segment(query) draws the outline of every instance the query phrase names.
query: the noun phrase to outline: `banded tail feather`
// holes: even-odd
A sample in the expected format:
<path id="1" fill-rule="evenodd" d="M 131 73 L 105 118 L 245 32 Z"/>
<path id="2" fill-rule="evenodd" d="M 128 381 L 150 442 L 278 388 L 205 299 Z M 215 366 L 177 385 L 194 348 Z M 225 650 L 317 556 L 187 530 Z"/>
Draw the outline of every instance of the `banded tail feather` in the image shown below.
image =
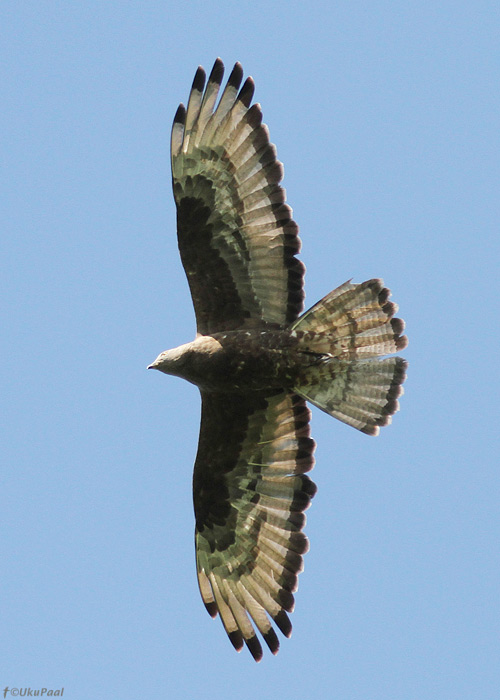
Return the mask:
<path id="1" fill-rule="evenodd" d="M 389 300 L 390 292 L 380 279 L 373 279 L 360 284 L 345 283 L 330 293 L 303 315 L 291 326 L 299 338 L 302 351 L 317 356 L 317 361 L 307 367 L 294 390 L 300 395 L 327 413 L 369 435 L 378 435 L 380 427 L 390 424 L 392 415 L 399 409 L 398 397 L 403 393 L 402 385 L 406 377 L 407 362 L 400 357 L 377 359 L 382 356 L 404 349 L 408 343 L 406 336 L 402 334 L 405 322 L 394 316 L 398 309 L 397 305 Z"/>

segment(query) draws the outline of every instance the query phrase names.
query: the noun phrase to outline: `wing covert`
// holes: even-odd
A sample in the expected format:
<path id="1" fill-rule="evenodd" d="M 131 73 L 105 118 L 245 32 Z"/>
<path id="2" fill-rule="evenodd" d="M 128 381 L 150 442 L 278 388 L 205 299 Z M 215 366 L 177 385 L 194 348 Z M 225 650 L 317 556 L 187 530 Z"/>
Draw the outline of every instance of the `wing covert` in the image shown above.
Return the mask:
<path id="1" fill-rule="evenodd" d="M 224 71 L 222 61 L 217 58 L 205 89 L 205 73 L 200 66 L 194 78 L 187 109 L 181 105 L 176 114 L 172 130 L 171 145 L 173 187 L 176 204 L 179 249 L 190 287 L 196 314 L 198 334 L 254 326 L 281 325 L 294 321 L 303 309 L 303 285 L 304 265 L 295 257 L 300 249 L 299 230 L 285 201 L 285 191 L 279 184 L 283 174 L 282 164 L 277 160 L 275 146 L 270 143 L 268 129 L 262 122 L 262 113 L 258 103 L 250 107 L 254 89 L 253 79 L 247 78 L 240 90 L 243 73 L 240 63 L 235 65 L 216 107 L 216 103 Z"/>

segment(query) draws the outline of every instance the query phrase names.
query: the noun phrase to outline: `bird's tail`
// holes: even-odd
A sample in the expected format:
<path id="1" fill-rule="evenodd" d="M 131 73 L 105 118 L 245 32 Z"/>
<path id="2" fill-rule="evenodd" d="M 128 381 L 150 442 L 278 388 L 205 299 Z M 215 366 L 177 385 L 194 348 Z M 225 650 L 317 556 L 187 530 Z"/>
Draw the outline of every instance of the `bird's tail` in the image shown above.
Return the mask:
<path id="1" fill-rule="evenodd" d="M 300 340 L 299 349 L 311 357 L 293 390 L 329 414 L 369 435 L 377 435 L 380 427 L 390 423 L 392 414 L 399 409 L 398 398 L 403 392 L 401 384 L 405 381 L 407 362 L 400 357 L 375 359 L 407 347 L 407 338 L 403 335 L 404 321 L 394 317 L 398 306 L 389 300 L 390 292 L 378 278 L 360 284 L 345 283 L 330 293 L 294 322 L 291 329 Z"/>

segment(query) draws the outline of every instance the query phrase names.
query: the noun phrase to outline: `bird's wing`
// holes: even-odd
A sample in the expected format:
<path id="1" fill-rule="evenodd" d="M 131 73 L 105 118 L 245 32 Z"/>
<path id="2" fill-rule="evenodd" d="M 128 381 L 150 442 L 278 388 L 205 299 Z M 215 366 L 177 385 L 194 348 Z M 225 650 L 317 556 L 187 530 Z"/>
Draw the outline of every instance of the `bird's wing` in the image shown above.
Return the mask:
<path id="1" fill-rule="evenodd" d="M 296 319 L 303 308 L 303 264 L 295 257 L 301 247 L 291 208 L 285 203 L 285 191 L 279 184 L 283 175 L 283 165 L 277 160 L 275 146 L 269 142 L 269 131 L 263 122 L 259 104 L 250 105 L 254 90 L 253 80 L 249 77 L 240 89 L 243 73 L 241 65 L 236 63 L 217 106 L 215 106 L 224 71 L 223 62 L 217 58 L 205 89 L 205 71 L 198 67 L 192 86 L 187 109 L 180 105 L 175 116 L 171 140 L 173 187 L 177 210 L 178 241 L 182 262 L 186 272 L 195 309 L 198 333 L 205 334 L 226 330 L 288 323 Z"/>
<path id="2" fill-rule="evenodd" d="M 234 647 L 239 651 L 245 642 L 256 661 L 262 657 L 262 649 L 254 628 L 254 624 L 273 653 L 278 651 L 279 643 L 269 617 L 287 637 L 292 633 L 288 614 L 293 608 L 298 573 L 302 570 L 302 555 L 308 550 L 308 540 L 301 530 L 306 522 L 304 513 L 317 488 L 305 473 L 313 467 L 315 444 L 309 433 L 310 412 L 304 400 L 294 394 L 282 392 L 268 397 L 202 393 L 202 415 L 198 451 L 195 464 L 193 485 L 196 522 L 196 554 L 199 586 L 205 606 L 212 617 L 220 614 L 224 627 Z"/>

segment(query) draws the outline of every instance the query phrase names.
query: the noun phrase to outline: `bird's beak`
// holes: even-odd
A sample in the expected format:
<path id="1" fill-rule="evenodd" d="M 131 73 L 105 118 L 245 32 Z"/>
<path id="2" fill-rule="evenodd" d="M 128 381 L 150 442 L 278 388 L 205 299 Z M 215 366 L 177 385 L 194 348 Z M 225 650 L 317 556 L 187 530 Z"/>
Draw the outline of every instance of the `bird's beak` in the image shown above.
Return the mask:
<path id="1" fill-rule="evenodd" d="M 146 368 L 149 369 L 159 369 L 159 365 L 161 364 L 162 354 L 164 353 L 162 353 Z"/>

